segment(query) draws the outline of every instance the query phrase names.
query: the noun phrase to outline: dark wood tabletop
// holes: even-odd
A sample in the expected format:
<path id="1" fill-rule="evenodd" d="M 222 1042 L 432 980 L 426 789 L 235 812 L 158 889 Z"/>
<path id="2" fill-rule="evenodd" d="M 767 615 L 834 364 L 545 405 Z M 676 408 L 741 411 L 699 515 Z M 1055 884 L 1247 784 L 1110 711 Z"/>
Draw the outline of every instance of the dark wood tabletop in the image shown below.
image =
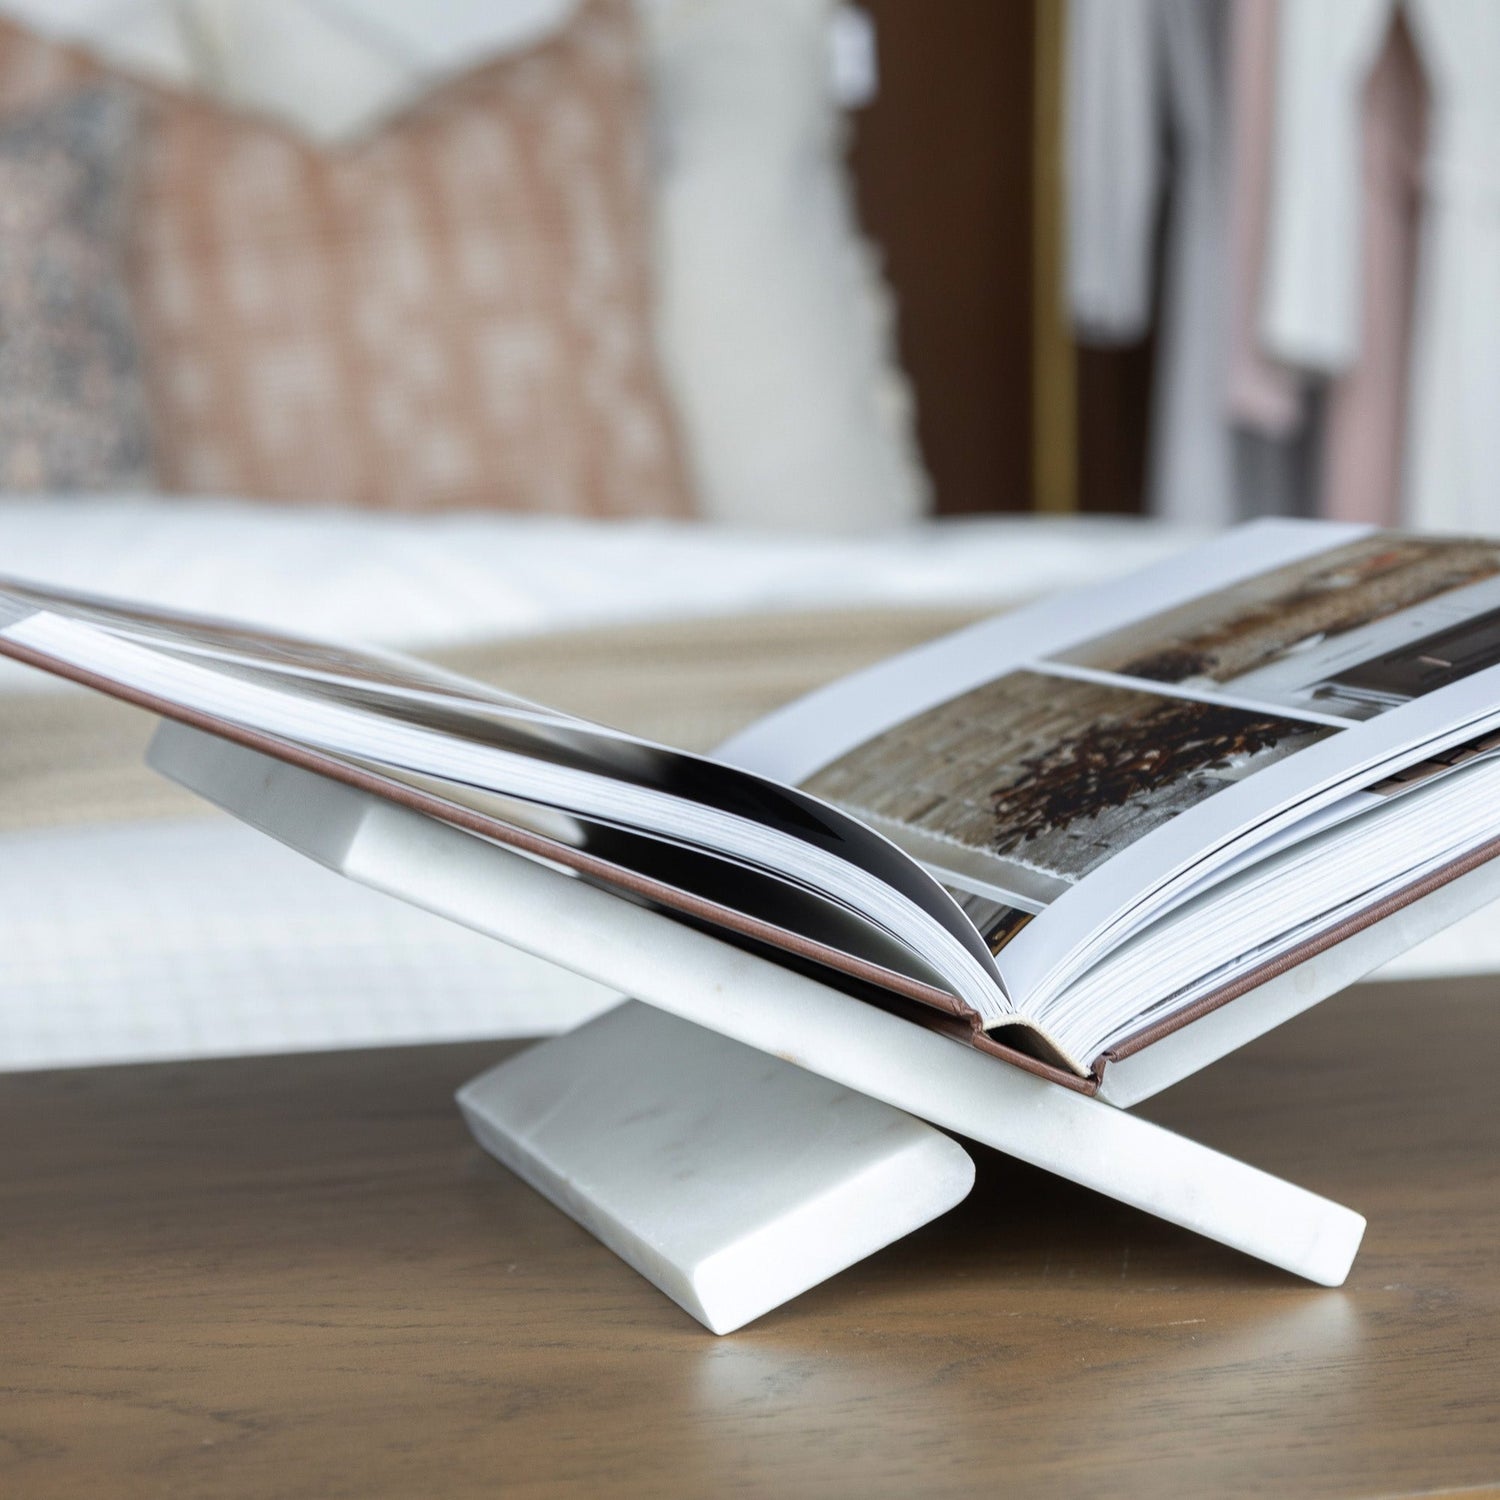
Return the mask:
<path id="1" fill-rule="evenodd" d="M 1328 1292 L 984 1150 L 975 1192 L 957 1211 L 736 1334 L 716 1339 L 470 1142 L 450 1101 L 454 1087 L 512 1049 L 502 1042 L 0 1077 L 0 1495 L 451 1496 L 542 1493 L 855 1495 L 972 1494 L 1391 1496 L 1500 1485 L 1500 1112 L 1492 1083 L 1500 1031 L 1500 981 L 1366 986 L 1343 995 L 1142 1109 L 1156 1119 L 1364 1211 L 1371 1228 L 1346 1288 Z"/>

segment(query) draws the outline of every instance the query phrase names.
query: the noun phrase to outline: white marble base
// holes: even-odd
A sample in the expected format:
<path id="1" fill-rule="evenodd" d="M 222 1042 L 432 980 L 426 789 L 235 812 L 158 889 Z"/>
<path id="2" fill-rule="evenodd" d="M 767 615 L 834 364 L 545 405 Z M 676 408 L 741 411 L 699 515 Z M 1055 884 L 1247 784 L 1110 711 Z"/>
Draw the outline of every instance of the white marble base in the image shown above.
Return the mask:
<path id="1" fill-rule="evenodd" d="M 569 1034 L 540 1044 L 471 1081 L 456 1096 L 465 1118 L 480 1143 L 716 1334 L 732 1331 L 942 1214 L 965 1198 L 974 1180 L 974 1163 L 955 1141 L 911 1116 L 739 1043 L 636 1002 L 629 1002 Z"/>

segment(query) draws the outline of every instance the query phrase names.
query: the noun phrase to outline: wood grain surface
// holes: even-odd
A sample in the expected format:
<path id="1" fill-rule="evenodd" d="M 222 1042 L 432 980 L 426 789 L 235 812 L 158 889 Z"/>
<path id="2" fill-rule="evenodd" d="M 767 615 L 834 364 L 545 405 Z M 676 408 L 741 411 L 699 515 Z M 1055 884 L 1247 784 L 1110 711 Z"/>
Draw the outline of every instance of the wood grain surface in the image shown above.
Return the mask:
<path id="1" fill-rule="evenodd" d="M 737 1334 L 717 1340 L 469 1142 L 450 1100 L 454 1087 L 509 1049 L 487 1044 L 5 1076 L 0 1089 L 0 1494 L 9 1497 L 639 1494 L 1393 1495 L 1482 1489 L 1500 1483 L 1500 1118 L 1489 1079 L 1500 1034 L 1500 981 L 1357 988 L 1176 1089 L 1144 1113 L 1367 1212 L 1372 1227 L 1346 1289 L 1325 1292 L 1033 1170 L 981 1151 L 979 1185 L 961 1209 Z"/>

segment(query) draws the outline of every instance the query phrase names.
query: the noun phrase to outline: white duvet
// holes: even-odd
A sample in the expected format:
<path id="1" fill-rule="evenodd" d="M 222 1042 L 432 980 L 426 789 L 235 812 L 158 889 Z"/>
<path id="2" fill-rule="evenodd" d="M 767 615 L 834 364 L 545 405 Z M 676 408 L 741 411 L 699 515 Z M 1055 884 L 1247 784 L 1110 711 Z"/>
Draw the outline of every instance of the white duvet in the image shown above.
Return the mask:
<path id="1" fill-rule="evenodd" d="M 665 523 L 606 524 L 475 515 L 416 518 L 125 497 L 0 503 L 0 573 L 244 618 L 298 632 L 413 648 L 618 621 L 873 604 L 1005 603 L 1134 568 L 1196 540 L 1190 533 L 1135 520 L 1008 518 L 936 523 L 873 539 L 784 538 Z M 190 822 L 76 828 L 0 835 L 0 1069 L 543 1033 L 572 1026 L 614 1000 L 602 988 L 341 879 L 225 817 Z M 1389 974 L 1500 970 L 1500 943 L 1475 919 L 1406 956 Z M 0 663 L 4 691 L 77 690 L 11 663 Z"/>
<path id="2" fill-rule="evenodd" d="M 1198 539 L 1197 533 L 1127 518 L 1044 519 L 1001 517 L 927 524 L 869 538 L 797 537 L 670 522 L 612 523 L 471 513 L 419 516 L 262 506 L 241 501 L 91 498 L 0 499 L 0 573 L 271 624 L 289 631 L 413 648 L 629 620 L 876 604 L 1004 603 L 1139 567 Z"/>

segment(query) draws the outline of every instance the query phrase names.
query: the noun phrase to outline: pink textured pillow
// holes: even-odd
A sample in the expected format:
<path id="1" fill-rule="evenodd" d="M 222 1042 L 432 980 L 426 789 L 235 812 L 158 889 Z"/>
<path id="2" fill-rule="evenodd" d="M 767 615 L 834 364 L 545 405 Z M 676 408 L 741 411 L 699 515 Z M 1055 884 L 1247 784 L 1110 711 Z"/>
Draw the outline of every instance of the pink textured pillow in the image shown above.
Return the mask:
<path id="1" fill-rule="evenodd" d="M 672 412 L 656 360 L 651 314 L 644 91 L 631 0 L 588 0 L 565 31 L 546 45 L 473 71 L 359 144 L 322 149 L 276 124 L 187 95 L 140 85 L 144 108 L 128 269 L 149 394 L 157 481 L 165 490 L 402 509 L 469 507 L 611 516 L 690 514 L 692 508 Z M 0 93 L 4 106 L 94 70 L 76 54 L 8 28 L 0 36 Z"/>

